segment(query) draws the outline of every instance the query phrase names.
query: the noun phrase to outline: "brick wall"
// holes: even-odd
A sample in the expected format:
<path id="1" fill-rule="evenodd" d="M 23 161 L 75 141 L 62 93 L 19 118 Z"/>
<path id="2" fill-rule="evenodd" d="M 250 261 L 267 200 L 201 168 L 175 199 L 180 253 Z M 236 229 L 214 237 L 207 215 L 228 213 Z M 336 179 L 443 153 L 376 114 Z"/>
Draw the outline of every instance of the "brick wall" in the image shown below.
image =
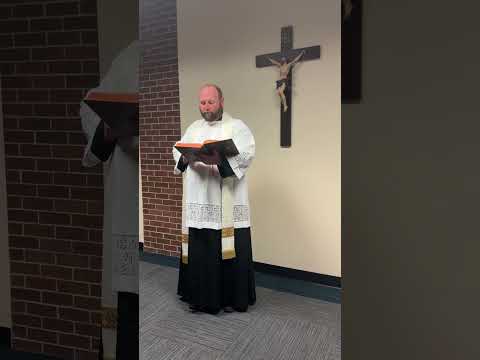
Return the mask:
<path id="1" fill-rule="evenodd" d="M 96 0 L 57 1 L 23 0 L 2 0 L 0 7 L 0 69 L 2 76 L 2 89 L 4 121 L 12 298 L 13 343 L 14 349 L 48 354 L 67 359 L 94 359 L 98 350 L 100 329 L 102 243 L 103 183 L 101 166 L 91 169 L 82 168 L 80 159 L 83 152 L 84 140 L 79 115 L 79 103 L 87 89 L 96 86 L 99 78 L 98 63 Z"/>
<path id="2" fill-rule="evenodd" d="M 179 257 L 181 242 L 181 209 L 182 177 L 173 175 L 174 162 L 172 158 L 172 146 L 180 137 L 179 97 L 176 18 L 176 0 L 159 1 L 155 0 L 140 0 L 140 33 L 143 49 L 143 57 L 140 72 L 140 152 L 142 168 L 143 201 L 144 211 L 144 247 L 145 251 Z"/>

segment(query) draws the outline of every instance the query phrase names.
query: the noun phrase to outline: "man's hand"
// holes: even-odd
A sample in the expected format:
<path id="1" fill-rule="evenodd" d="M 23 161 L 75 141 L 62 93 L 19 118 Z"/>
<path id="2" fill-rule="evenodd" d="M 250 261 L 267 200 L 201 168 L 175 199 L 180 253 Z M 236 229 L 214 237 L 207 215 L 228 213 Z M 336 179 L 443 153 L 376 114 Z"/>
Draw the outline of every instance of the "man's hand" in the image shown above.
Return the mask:
<path id="1" fill-rule="evenodd" d="M 109 125 L 105 122 L 103 122 L 104 132 L 104 141 L 110 143 L 117 139 L 113 132 Z"/>
<path id="2" fill-rule="evenodd" d="M 137 137 L 121 137 L 117 138 L 117 144 L 119 145 L 123 152 L 132 156 L 138 159 L 139 143 L 139 138 Z"/>
<path id="3" fill-rule="evenodd" d="M 218 152 L 214 150 L 213 153 L 214 154 L 209 155 L 203 154 L 199 154 L 199 157 L 202 162 L 208 165 L 217 165 L 221 163 L 221 158 Z"/>
<path id="4" fill-rule="evenodd" d="M 197 161 L 198 161 L 196 157 L 194 155 L 190 154 L 183 154 L 181 158 L 184 164 L 193 164 Z"/>
<path id="5" fill-rule="evenodd" d="M 103 120 L 104 130 L 104 139 L 108 142 L 112 142 L 116 140 L 121 139 L 128 141 L 133 138 L 139 136 L 138 125 L 138 117 L 135 115 L 131 115 L 128 120 L 128 123 L 121 127 L 117 129 L 112 128 Z"/>

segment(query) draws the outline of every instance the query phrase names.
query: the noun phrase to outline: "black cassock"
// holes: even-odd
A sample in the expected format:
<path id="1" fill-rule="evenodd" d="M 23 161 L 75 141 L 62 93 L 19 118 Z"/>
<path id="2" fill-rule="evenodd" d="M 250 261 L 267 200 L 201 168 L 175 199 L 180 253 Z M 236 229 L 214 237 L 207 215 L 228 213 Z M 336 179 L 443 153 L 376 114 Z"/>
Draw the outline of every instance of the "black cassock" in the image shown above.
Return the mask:
<path id="1" fill-rule="evenodd" d="M 183 264 L 181 255 L 177 293 L 182 300 L 199 310 L 214 314 L 219 312 L 223 308 L 228 306 L 239 312 L 247 311 L 249 305 L 253 305 L 256 301 L 255 280 L 253 265 L 250 228 L 242 228 L 234 229 L 234 240 L 236 257 L 232 259 L 222 260 L 221 239 L 221 230 L 189 228 L 188 251 L 188 264 Z M 218 165 L 219 172 L 222 177 L 235 176 L 227 160 L 223 159 L 220 165 Z M 187 167 L 180 158 L 177 168 L 183 172 Z"/>

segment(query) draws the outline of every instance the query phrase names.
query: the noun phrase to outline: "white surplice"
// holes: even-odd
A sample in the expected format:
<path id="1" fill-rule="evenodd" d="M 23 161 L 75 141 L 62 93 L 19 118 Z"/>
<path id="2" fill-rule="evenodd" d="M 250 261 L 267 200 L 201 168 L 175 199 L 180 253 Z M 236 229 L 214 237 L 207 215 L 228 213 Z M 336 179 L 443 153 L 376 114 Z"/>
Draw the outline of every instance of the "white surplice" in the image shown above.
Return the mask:
<path id="1" fill-rule="evenodd" d="M 198 120 L 189 126 L 179 142 L 186 143 L 200 143 L 206 140 L 220 140 L 225 139 L 225 126 L 229 123 L 229 133 L 239 152 L 237 156 L 227 158 L 228 162 L 234 173 L 232 201 L 233 209 L 233 228 L 245 228 L 250 227 L 250 212 L 247 179 L 246 173 L 255 155 L 255 143 L 254 138 L 250 130 L 242 120 L 233 118 L 226 111 L 220 121 L 207 122 L 203 119 Z M 186 228 L 190 227 L 201 229 L 222 229 L 222 179 L 215 165 L 207 165 L 197 161 L 193 166 L 189 164 L 184 173 L 182 226 Z M 178 164 L 181 154 L 177 149 L 173 148 L 173 155 L 177 165 L 174 170 L 175 174 L 179 174 Z"/>

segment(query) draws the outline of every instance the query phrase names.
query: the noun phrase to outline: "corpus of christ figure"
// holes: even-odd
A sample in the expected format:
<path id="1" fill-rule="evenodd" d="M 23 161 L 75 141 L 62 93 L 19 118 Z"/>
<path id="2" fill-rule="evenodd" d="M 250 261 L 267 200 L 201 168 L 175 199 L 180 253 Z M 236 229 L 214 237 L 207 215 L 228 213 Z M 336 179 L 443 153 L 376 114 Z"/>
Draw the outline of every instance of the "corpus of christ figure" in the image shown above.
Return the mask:
<path id="1" fill-rule="evenodd" d="M 286 57 L 281 57 L 281 63 L 268 57 L 268 59 L 271 63 L 279 68 L 279 80 L 276 81 L 276 90 L 278 95 L 280 96 L 283 107 L 283 111 L 286 112 L 288 108 L 287 101 L 284 92 L 287 86 L 288 82 L 288 76 L 290 72 L 294 65 L 298 62 L 305 52 L 304 49 L 295 59 L 288 63 Z"/>

